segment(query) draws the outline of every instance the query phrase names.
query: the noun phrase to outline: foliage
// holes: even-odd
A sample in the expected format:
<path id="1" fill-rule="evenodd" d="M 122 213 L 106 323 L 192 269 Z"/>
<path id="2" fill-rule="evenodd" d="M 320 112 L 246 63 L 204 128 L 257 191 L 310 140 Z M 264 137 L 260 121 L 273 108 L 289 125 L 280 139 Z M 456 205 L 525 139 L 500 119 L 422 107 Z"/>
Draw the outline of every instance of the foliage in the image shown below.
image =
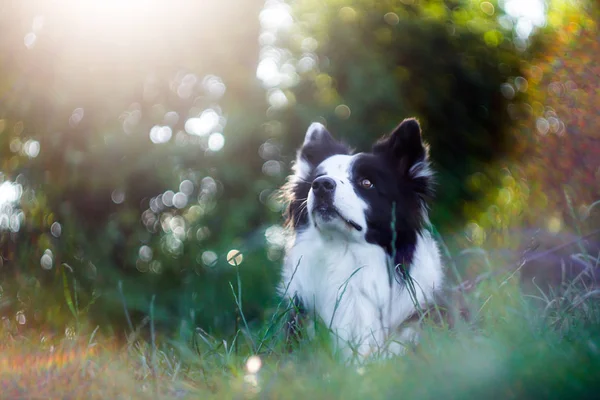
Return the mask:
<path id="1" fill-rule="evenodd" d="M 510 229 L 535 219 L 537 200 L 544 202 L 546 185 L 537 185 L 537 167 L 551 171 L 549 164 L 520 162 L 527 153 L 544 151 L 545 144 L 563 150 L 565 142 L 534 139 L 532 123 L 542 116 L 546 72 L 577 33 L 586 32 L 579 53 L 593 45 L 595 22 L 591 13 L 549 13 L 549 25 L 524 38 L 515 19 L 496 1 L 298 1 L 292 7 L 281 1 L 212 1 L 169 6 L 159 2 L 143 10 L 131 5 L 109 15 L 102 6 L 75 6 L 72 13 L 63 13 L 65 5 L 18 6 L 1 15 L 0 60 L 0 208 L 0 312 L 4 319 L 20 321 L 20 330 L 80 328 L 87 318 L 99 323 L 102 329 L 122 334 L 128 325 L 124 306 L 135 326 L 146 318 L 154 295 L 155 325 L 159 331 L 176 332 L 187 339 L 199 325 L 211 333 L 233 334 L 245 322 L 253 330 L 275 303 L 273 287 L 277 280 L 285 234 L 279 224 L 282 205 L 276 197 L 308 122 L 320 120 L 356 148 L 362 149 L 408 114 L 420 117 L 439 175 L 438 200 L 433 208 L 433 220 L 443 233 L 460 230 L 467 219 L 466 239 L 477 245 L 508 243 L 502 240 L 487 244 L 482 238 L 511 236 Z M 243 292 L 245 321 L 241 320 L 234 295 Z M 586 106 L 594 94 L 591 89 L 576 99 Z M 571 109 L 565 109 L 563 122 L 568 131 Z M 573 201 L 591 204 L 588 194 Z M 461 234 L 448 241 L 465 245 Z M 575 16 L 581 29 L 574 29 Z"/>
<path id="2" fill-rule="evenodd" d="M 523 238 L 518 231 L 542 229 L 554 235 L 566 232 L 581 234 L 583 224 L 592 228 L 598 226 L 598 213 L 595 201 L 600 195 L 598 191 L 598 145 L 595 112 L 592 108 L 597 94 L 590 82 L 598 75 L 592 59 L 597 58 L 598 32 L 598 8 L 596 4 L 581 3 L 582 8 L 574 10 L 559 2 L 554 2 L 548 13 L 548 30 L 552 31 L 554 40 L 546 42 L 546 51 L 538 58 L 524 63 L 523 83 L 527 84 L 528 99 L 511 102 L 511 119 L 518 109 L 520 117 L 512 128 L 512 135 L 519 138 L 515 152 L 515 161 L 493 165 L 471 176 L 466 182 L 469 187 L 485 196 L 484 209 L 479 211 L 475 205 L 467 205 L 471 219 L 467 225 L 467 235 L 472 243 L 480 245 L 516 247 Z M 497 185 L 490 179 L 491 175 L 499 175 L 501 184 Z M 516 91 L 519 83 L 514 80 L 509 84 Z"/>

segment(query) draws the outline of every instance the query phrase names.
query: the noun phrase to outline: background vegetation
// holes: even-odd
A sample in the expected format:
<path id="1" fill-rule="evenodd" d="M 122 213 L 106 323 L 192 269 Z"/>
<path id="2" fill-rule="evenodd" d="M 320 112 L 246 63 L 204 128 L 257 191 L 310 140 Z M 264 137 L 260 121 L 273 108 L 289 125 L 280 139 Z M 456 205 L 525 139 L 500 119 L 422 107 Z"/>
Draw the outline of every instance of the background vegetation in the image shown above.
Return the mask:
<path id="1" fill-rule="evenodd" d="M 1 370 L 12 393 L 48 395 L 70 373 L 96 377 L 85 384 L 74 380 L 69 396 L 104 395 L 106 386 L 126 397 L 153 392 L 158 396 L 261 394 L 268 397 L 391 397 L 400 392 L 420 398 L 452 393 L 457 397 L 477 397 L 497 391 L 511 397 L 589 392 L 594 384 L 591 373 L 598 364 L 598 315 L 594 274 L 598 264 L 598 200 L 600 196 L 599 41 L 597 4 L 584 1 L 374 0 L 271 0 L 172 2 L 131 0 L 126 2 L 3 3 L 0 8 L 0 314 L 2 319 Z M 453 286 L 470 277 L 466 301 L 475 318 L 457 331 L 428 327 L 422 349 L 400 361 L 351 371 L 326 354 L 327 340 L 301 344 L 292 356 L 283 354 L 279 323 L 285 308 L 274 295 L 286 232 L 281 227 L 282 204 L 277 195 L 309 122 L 323 121 L 333 133 L 361 151 L 408 115 L 421 119 L 438 175 L 438 194 L 432 214 Z M 457 363 L 465 363 L 456 380 L 445 379 Z M 262 356 L 264 367 L 257 375 L 256 359 L 246 360 L 251 353 Z M 576 277 L 575 283 L 560 285 L 561 276 Z"/>

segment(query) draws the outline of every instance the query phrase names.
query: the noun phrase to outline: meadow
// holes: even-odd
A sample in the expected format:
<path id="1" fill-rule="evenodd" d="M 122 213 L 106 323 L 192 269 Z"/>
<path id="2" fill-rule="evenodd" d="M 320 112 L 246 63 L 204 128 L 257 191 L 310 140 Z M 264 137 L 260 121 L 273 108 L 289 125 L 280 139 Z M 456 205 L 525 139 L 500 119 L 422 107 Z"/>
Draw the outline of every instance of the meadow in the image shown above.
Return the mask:
<path id="1" fill-rule="evenodd" d="M 99 328 L 85 323 L 62 336 L 21 335 L 6 320 L 2 332 L 2 354 L 0 358 L 2 398 L 103 398 L 125 399 L 148 398 L 382 398 L 595 398 L 599 385 L 597 369 L 600 365 L 600 292 L 590 278 L 600 263 L 600 254 L 587 254 L 587 237 L 570 243 L 575 252 L 563 254 L 563 271 L 568 260 L 579 260 L 586 266 L 581 273 L 550 289 L 533 284 L 526 290 L 519 275 L 541 252 L 523 253 L 518 261 L 502 270 L 493 267 L 498 263 L 481 248 L 466 249 L 489 262 L 490 271 L 458 285 L 448 284 L 447 296 L 460 299 L 466 315 L 459 317 L 455 308 L 453 326 L 422 318 L 420 343 L 402 356 L 385 359 L 374 356 L 366 361 L 342 362 L 331 345 L 327 326 L 317 321 L 316 336 L 312 341 L 305 336 L 288 346 L 284 332 L 285 318 L 291 307 L 282 300 L 275 303 L 262 324 L 248 326 L 243 312 L 244 298 L 234 281 L 231 287 L 237 305 L 239 328 L 232 337 L 212 336 L 198 326 L 188 342 L 155 332 L 152 303 L 146 320 L 126 332 L 126 341 L 101 334 Z M 65 286 L 65 297 L 70 307 L 76 307 L 77 301 Z M 461 266 L 447 253 L 448 272 Z M 557 253 L 561 248 L 552 248 L 544 253 Z"/>

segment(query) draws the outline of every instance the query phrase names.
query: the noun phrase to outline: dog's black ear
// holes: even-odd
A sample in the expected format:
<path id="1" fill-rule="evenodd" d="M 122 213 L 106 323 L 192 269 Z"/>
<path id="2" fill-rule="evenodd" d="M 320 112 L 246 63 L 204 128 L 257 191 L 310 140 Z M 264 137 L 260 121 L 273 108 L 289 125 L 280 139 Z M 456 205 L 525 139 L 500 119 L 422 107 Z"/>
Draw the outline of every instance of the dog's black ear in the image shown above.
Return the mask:
<path id="1" fill-rule="evenodd" d="M 399 173 L 416 177 L 430 175 L 428 164 L 428 148 L 422 141 L 420 124 L 415 118 L 410 118 L 404 120 L 387 136 L 378 141 L 373 147 L 373 152 L 377 154 L 384 154 L 393 159 Z"/>
<path id="2" fill-rule="evenodd" d="M 298 153 L 295 168 L 296 175 L 306 180 L 314 168 L 319 165 L 322 161 L 331 156 L 339 154 L 350 154 L 350 149 L 343 144 L 335 140 L 326 128 L 321 123 L 312 123 L 307 130 L 303 144 Z"/>

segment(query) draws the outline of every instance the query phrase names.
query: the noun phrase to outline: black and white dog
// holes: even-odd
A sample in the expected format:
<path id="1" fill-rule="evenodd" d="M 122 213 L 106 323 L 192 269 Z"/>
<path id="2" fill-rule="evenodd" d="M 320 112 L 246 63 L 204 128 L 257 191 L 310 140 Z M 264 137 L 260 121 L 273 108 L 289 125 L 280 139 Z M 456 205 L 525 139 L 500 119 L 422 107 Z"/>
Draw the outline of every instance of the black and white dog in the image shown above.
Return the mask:
<path id="1" fill-rule="evenodd" d="M 288 224 L 294 233 L 286 250 L 280 292 L 309 316 L 317 315 L 332 331 L 336 345 L 346 360 L 357 354 L 360 359 L 372 354 L 398 354 L 403 352 L 406 344 L 417 339 L 416 330 L 403 327 L 403 323 L 416 314 L 417 308 L 431 303 L 443 282 L 443 270 L 438 248 L 428 229 L 427 201 L 432 193 L 432 174 L 428 159 L 428 147 L 422 142 L 420 124 L 414 119 L 406 119 L 390 134 L 377 142 L 370 153 L 352 154 L 349 148 L 334 139 L 322 124 L 314 123 L 308 128 L 303 145 L 298 152 L 292 175 L 284 189 L 289 201 Z"/>

